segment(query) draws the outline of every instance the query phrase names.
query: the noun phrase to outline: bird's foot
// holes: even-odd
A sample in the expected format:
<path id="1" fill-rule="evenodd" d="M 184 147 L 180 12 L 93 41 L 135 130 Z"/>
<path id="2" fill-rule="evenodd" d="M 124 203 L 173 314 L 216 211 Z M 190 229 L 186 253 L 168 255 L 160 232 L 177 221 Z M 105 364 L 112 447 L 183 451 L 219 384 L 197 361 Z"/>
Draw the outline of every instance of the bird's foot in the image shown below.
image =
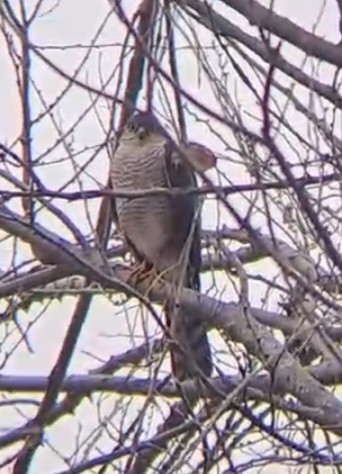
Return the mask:
<path id="1" fill-rule="evenodd" d="M 153 287 L 156 282 L 160 280 L 160 277 L 153 266 L 150 265 L 145 262 L 135 265 L 129 278 L 129 283 L 134 286 L 142 282 L 148 287 L 148 291 Z"/>
<path id="2" fill-rule="evenodd" d="M 144 278 L 144 282 L 149 286 L 147 287 L 152 288 L 161 278 L 161 277 L 157 272 L 154 267 L 152 267 L 145 273 Z"/>
<path id="3" fill-rule="evenodd" d="M 133 285 L 134 286 L 136 285 L 143 280 L 145 276 L 148 271 L 148 267 L 145 261 L 144 261 L 140 263 L 136 263 L 133 265 L 131 273 L 129 277 L 129 283 Z"/>

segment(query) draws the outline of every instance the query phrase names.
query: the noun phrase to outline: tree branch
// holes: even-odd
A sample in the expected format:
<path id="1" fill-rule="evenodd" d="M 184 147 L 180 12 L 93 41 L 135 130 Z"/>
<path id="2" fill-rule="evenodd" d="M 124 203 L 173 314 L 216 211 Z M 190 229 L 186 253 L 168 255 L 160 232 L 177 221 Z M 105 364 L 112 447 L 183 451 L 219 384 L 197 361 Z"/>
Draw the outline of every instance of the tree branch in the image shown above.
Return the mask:
<path id="1" fill-rule="evenodd" d="M 342 56 L 340 46 L 334 44 L 323 39 L 312 33 L 308 32 L 291 21 L 287 18 L 279 15 L 273 11 L 263 6 L 255 0 L 221 0 L 224 4 L 237 11 L 247 19 L 251 24 L 263 29 L 267 30 L 295 46 L 303 51 L 309 56 L 313 56 L 319 59 L 323 60 L 340 68 L 342 67 Z"/>
<path id="2" fill-rule="evenodd" d="M 296 67 L 287 61 L 279 53 L 276 57 L 271 53 L 270 49 L 266 47 L 264 43 L 254 36 L 249 35 L 213 9 L 207 2 L 203 2 L 199 0 L 175 0 L 181 8 L 189 7 L 196 11 L 197 15 L 196 20 L 210 30 L 216 35 L 222 35 L 228 39 L 226 40 L 235 39 L 252 51 L 269 64 L 273 64 L 280 70 L 310 90 L 325 98 L 337 107 L 342 109 L 342 96 L 333 88 L 309 75 L 305 74 L 301 69 Z"/>

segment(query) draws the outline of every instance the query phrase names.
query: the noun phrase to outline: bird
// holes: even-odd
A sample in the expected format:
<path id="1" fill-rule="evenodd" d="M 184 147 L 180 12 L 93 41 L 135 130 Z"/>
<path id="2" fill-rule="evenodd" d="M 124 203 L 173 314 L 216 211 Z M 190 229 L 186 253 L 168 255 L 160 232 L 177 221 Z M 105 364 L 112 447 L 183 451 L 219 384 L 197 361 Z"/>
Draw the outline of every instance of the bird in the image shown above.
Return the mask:
<path id="1" fill-rule="evenodd" d="M 111 203 L 114 219 L 118 229 L 140 268 L 150 269 L 167 282 L 172 284 L 172 288 L 190 288 L 200 292 L 200 278 L 201 256 L 200 235 L 201 227 L 198 196 L 190 193 L 161 195 L 146 195 L 132 198 L 118 197 L 114 196 Z M 155 188 L 180 189 L 197 187 L 196 174 L 158 120 L 152 112 L 134 112 L 127 121 L 120 137 L 118 145 L 110 160 L 110 182 L 114 192 L 125 192 L 135 190 L 149 190 Z M 212 371 L 212 355 L 206 330 L 203 324 L 181 309 L 175 307 L 172 302 L 167 302 L 165 306 L 166 326 L 168 330 L 172 373 L 177 382 L 211 376 Z"/>

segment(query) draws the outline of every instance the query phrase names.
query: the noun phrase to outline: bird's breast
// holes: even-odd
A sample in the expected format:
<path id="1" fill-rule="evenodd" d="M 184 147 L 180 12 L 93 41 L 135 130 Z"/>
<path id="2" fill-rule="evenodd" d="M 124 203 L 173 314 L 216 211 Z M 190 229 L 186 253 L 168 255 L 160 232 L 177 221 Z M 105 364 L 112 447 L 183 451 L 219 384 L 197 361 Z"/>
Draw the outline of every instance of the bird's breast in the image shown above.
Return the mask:
<path id="1" fill-rule="evenodd" d="M 154 195 L 131 198 L 116 198 L 116 206 L 121 230 L 140 254 L 152 264 L 156 264 L 167 246 L 171 236 L 173 219 L 171 202 L 169 197 L 161 195 Z M 153 152 L 129 153 L 119 148 L 111 167 L 111 177 L 114 191 L 136 191 L 141 190 L 143 193 L 151 189 L 167 186 L 164 167 L 164 158 L 160 156 L 161 150 L 157 150 Z"/>

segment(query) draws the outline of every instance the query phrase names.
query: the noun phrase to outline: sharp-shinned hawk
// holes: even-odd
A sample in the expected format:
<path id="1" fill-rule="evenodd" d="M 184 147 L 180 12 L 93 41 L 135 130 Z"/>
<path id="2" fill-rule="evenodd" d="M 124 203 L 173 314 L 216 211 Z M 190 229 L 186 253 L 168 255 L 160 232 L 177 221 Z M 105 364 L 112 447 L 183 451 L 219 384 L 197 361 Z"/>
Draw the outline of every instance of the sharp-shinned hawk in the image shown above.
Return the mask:
<path id="1" fill-rule="evenodd" d="M 144 263 L 176 288 L 187 287 L 198 291 L 200 287 L 201 250 L 200 245 L 200 220 L 198 214 L 198 198 L 193 194 L 163 195 L 158 195 L 129 198 L 116 197 L 113 201 L 113 208 L 116 222 L 125 241 L 138 263 Z M 120 138 L 119 145 L 111 160 L 111 183 L 114 191 L 148 190 L 154 188 L 185 188 L 197 186 L 195 174 L 168 136 L 159 122 L 151 113 L 140 112 L 133 115 L 128 121 Z M 204 326 L 195 319 L 166 304 L 166 320 L 171 339 L 170 346 L 172 371 L 178 382 L 197 376 L 200 370 L 205 376 L 210 376 L 212 369 L 211 351 Z"/>

